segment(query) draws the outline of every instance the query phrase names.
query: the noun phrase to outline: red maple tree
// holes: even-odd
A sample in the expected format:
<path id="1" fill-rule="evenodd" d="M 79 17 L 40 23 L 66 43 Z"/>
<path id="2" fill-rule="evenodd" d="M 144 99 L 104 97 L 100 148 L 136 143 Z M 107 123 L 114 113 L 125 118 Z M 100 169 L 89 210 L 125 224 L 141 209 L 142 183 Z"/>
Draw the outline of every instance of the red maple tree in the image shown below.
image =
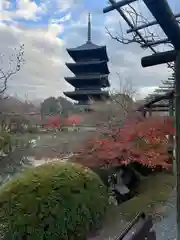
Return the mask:
<path id="1" fill-rule="evenodd" d="M 47 121 L 48 122 L 43 125 L 47 128 L 57 128 L 61 127 L 62 123 L 62 120 L 60 115 L 56 115 L 52 116 L 49 116 L 47 120 Z"/>
<path id="2" fill-rule="evenodd" d="M 119 166 L 130 163 L 135 162 L 139 163 L 148 167 L 154 168 L 158 167 L 167 168 L 171 167 L 172 163 L 172 159 L 168 153 L 168 135 L 174 133 L 173 123 L 174 119 L 171 117 L 155 116 L 147 118 L 141 118 L 137 115 L 128 118 L 125 122 L 123 127 L 115 132 L 111 132 L 105 140 L 104 138 L 93 140 L 93 139 L 86 142 L 85 146 L 81 149 L 76 157 L 75 161 L 87 166 L 92 167 Z"/>
<path id="3" fill-rule="evenodd" d="M 40 122 L 42 123 L 40 124 L 42 124 L 47 128 L 54 129 L 59 128 L 63 126 L 79 125 L 77 124 L 79 124 L 81 119 L 80 118 L 79 116 L 73 115 L 67 118 L 62 117 L 59 115 L 55 115 L 53 116 L 49 116 L 47 120 L 47 123 Z"/>
<path id="4" fill-rule="evenodd" d="M 65 122 L 65 125 L 76 125 L 80 124 L 81 120 L 80 116 L 76 115 L 71 115 L 73 116 L 69 116 L 66 120 L 65 118 L 64 124 Z"/>

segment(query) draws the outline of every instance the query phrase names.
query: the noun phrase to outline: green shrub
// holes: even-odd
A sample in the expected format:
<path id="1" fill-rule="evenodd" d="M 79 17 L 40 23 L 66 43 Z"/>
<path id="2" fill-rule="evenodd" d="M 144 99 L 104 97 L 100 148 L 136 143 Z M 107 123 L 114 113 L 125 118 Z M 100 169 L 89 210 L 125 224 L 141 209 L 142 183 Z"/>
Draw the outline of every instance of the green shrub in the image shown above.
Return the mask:
<path id="1" fill-rule="evenodd" d="M 98 176 L 90 170 L 82 166 L 70 163 L 50 163 L 26 171 L 3 186 L 0 192 L 0 225 L 4 234 L 3 240 L 20 240 L 24 239 L 41 240 L 67 240 L 86 239 L 86 236 L 92 231 L 100 227 L 106 212 L 107 202 L 108 202 L 106 188 Z"/>
<path id="2" fill-rule="evenodd" d="M 109 185 L 108 180 L 108 178 L 112 173 L 111 169 L 96 168 L 91 168 L 91 170 L 97 174 L 100 178 L 106 187 L 110 186 Z"/>
<path id="3" fill-rule="evenodd" d="M 3 131 L 1 131 L 0 134 L 0 151 L 4 152 L 2 153 L 7 153 L 11 152 L 12 148 L 13 140 L 12 136 L 9 132 Z"/>

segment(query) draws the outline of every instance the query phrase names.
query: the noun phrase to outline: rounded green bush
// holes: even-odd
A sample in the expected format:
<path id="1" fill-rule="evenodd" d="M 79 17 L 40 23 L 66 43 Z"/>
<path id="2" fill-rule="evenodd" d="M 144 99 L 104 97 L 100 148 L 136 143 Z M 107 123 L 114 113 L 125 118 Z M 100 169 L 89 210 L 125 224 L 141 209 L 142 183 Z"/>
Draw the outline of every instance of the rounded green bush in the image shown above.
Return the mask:
<path id="1" fill-rule="evenodd" d="M 106 188 L 98 176 L 89 169 L 79 165 L 70 163 L 49 163 L 35 168 L 24 171 L 22 174 L 5 184 L 0 191 L 0 223 L 1 233 L 4 240 L 20 240 L 24 239 L 41 240 L 67 240 L 85 239 L 88 234 L 101 226 L 101 224 L 106 212 L 106 208 L 108 204 L 108 197 Z"/>

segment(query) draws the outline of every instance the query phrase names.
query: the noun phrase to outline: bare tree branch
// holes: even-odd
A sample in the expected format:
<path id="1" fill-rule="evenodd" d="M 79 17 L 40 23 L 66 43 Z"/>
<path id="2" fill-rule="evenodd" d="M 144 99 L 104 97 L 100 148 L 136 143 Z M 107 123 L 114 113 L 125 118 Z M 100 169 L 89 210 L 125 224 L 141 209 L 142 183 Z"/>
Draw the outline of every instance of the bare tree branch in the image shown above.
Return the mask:
<path id="1" fill-rule="evenodd" d="M 134 93 L 136 92 L 134 88 L 130 79 L 123 79 L 121 75 L 117 72 L 118 82 L 118 88 L 115 90 L 110 91 L 110 99 L 106 102 L 95 102 L 90 105 L 90 109 L 94 110 L 91 114 L 91 120 L 89 121 L 93 121 L 93 123 L 97 124 L 99 133 L 102 134 L 106 134 L 111 133 L 111 136 L 115 138 L 118 134 L 119 131 L 117 131 L 124 123 L 124 121 L 130 112 L 130 111 L 134 110 L 134 104 L 135 104 L 133 100 Z"/>
<path id="2" fill-rule="evenodd" d="M 115 32 L 111 31 L 106 27 L 107 34 L 114 40 L 122 44 L 137 43 L 141 45 L 141 47 L 145 48 L 149 48 L 154 53 L 161 51 L 166 51 L 174 48 L 172 44 L 168 42 L 167 38 L 165 36 L 157 24 L 157 27 L 150 23 L 153 21 L 146 19 L 148 18 L 144 17 L 140 10 L 137 11 L 133 4 L 129 4 L 125 7 L 122 7 L 120 11 L 119 12 L 122 17 L 126 22 L 132 30 L 130 31 L 123 31 L 123 28 L 121 22 L 119 22 L 119 32 Z M 174 72 L 174 62 L 169 62 L 171 63 L 167 63 L 168 68 L 172 69 Z M 109 1 L 112 5 L 114 1 L 110 0 Z M 180 19 L 177 19 L 177 22 L 180 23 Z M 161 49 L 156 47 L 161 46 Z M 127 36 L 127 32 L 129 33 Z M 149 27 L 144 27 L 147 26 Z"/>
<path id="3" fill-rule="evenodd" d="M 107 33 L 112 39 L 117 41 L 120 43 L 125 44 L 134 43 L 138 43 L 141 45 L 155 42 L 158 40 L 164 40 L 162 39 L 166 36 L 159 36 L 161 35 L 160 33 L 156 33 L 154 28 L 150 27 L 152 26 L 139 30 L 138 31 L 142 37 L 139 36 L 139 34 L 137 34 L 137 31 L 134 31 L 127 36 L 127 34 L 125 35 L 123 31 L 121 22 L 119 22 L 119 32 L 114 33 L 111 31 L 106 27 L 105 28 L 107 32 Z M 122 8 L 123 11 L 126 16 L 131 22 L 134 27 L 135 28 L 141 25 L 147 24 L 151 22 L 140 13 L 138 13 L 136 9 L 131 5 L 133 4 L 128 4 L 127 6 Z M 166 43 L 166 46 L 172 48 L 172 44 Z M 147 45 L 146 48 L 148 47 Z"/>
<path id="4" fill-rule="evenodd" d="M 18 72 L 19 72 L 21 68 L 24 63 L 24 45 L 25 44 L 21 45 L 19 49 L 15 49 L 15 52 L 11 54 L 11 55 L 8 60 L 8 63 L 4 63 L 4 56 L 5 55 L 1 54 L 0 59 L 0 85 L 1 83 L 0 92 L 0 97 L 2 97 L 7 89 L 8 80 L 14 75 Z M 4 66 L 4 64 L 8 65 L 7 69 L 6 71 L 6 66 Z"/>

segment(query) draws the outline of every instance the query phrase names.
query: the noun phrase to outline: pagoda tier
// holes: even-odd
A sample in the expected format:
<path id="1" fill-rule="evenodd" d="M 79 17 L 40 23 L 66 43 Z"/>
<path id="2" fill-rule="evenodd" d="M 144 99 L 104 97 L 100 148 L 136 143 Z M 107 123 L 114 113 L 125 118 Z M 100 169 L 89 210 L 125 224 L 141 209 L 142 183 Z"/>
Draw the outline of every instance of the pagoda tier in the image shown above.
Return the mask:
<path id="1" fill-rule="evenodd" d="M 109 74 L 108 66 L 106 61 L 90 61 L 86 62 L 70 63 L 66 63 L 66 65 L 74 74 L 78 76 L 79 75 L 88 74 L 86 73 L 91 74 L 92 72 L 93 76 L 95 74 Z"/>
<path id="2" fill-rule="evenodd" d="M 67 51 L 68 53 L 75 62 L 85 61 L 94 59 L 97 60 L 104 60 L 108 62 L 109 60 L 107 55 L 106 46 L 100 46 L 96 45 L 91 42 L 87 42 L 87 43 L 83 45 L 76 48 L 71 48 L 67 49 Z"/>
<path id="3" fill-rule="evenodd" d="M 65 80 L 69 83 L 76 88 L 83 88 L 87 87 L 88 88 L 90 86 L 95 87 L 95 88 L 99 86 L 100 87 L 104 88 L 105 87 L 109 87 L 110 85 L 108 79 L 108 75 L 106 74 L 102 75 L 89 75 L 74 77 L 65 77 Z"/>
<path id="4" fill-rule="evenodd" d="M 64 92 L 65 95 L 73 100 L 86 103 L 87 101 L 95 99 L 98 100 L 103 99 L 108 97 L 109 95 L 107 91 L 102 91 L 101 88 L 105 88 L 110 86 L 108 79 L 108 74 L 110 73 L 108 67 L 107 62 L 109 61 L 106 50 L 106 46 L 99 46 L 91 42 L 91 31 L 90 16 L 89 14 L 88 25 L 88 39 L 86 43 L 78 47 L 74 48 L 68 48 L 67 51 L 71 57 L 75 62 L 73 63 L 66 63 L 66 65 L 69 69 L 75 76 L 71 77 L 65 77 L 65 80 L 75 87 L 75 91 L 71 92 Z"/>
<path id="5" fill-rule="evenodd" d="M 91 99 L 99 101 L 100 100 L 104 99 L 108 99 L 109 97 L 109 92 L 107 91 L 103 91 L 100 89 L 90 89 L 92 90 L 80 89 L 82 90 L 77 90 L 70 92 L 65 92 L 64 94 L 68 97 L 74 100 L 79 102 L 83 102 L 84 104 L 90 100 Z"/>

